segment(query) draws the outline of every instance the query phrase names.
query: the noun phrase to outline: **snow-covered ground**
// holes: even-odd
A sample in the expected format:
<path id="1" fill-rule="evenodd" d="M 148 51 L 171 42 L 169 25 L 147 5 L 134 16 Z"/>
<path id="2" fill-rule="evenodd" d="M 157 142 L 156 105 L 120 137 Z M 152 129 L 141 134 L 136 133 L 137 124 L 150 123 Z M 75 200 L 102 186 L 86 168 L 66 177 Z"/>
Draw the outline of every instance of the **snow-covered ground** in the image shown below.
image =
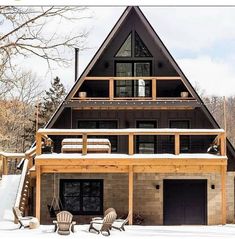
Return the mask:
<path id="1" fill-rule="evenodd" d="M 235 225 L 227 225 L 223 226 L 126 226 L 126 232 L 121 232 L 116 230 L 112 230 L 110 238 L 117 239 L 134 239 L 138 238 L 145 239 L 186 239 L 235 239 Z M 37 229 L 17 229 L 17 225 L 7 222 L 0 222 L 0 238 L 3 239 L 17 238 L 30 239 L 36 239 L 40 238 L 45 239 L 49 238 L 51 239 L 56 238 L 60 238 L 67 237 L 65 238 L 87 239 L 104 238 L 103 236 L 95 233 L 88 233 L 88 225 L 79 225 L 75 226 L 75 232 L 66 237 L 53 232 L 53 225 L 45 226 L 46 225 L 41 226 Z"/>
<path id="2" fill-rule="evenodd" d="M 15 202 L 17 192 L 21 175 L 3 175 L 2 180 L 0 180 L 0 224 L 1 222 L 2 221 L 13 220 L 13 217 L 12 208 Z"/>
<path id="3" fill-rule="evenodd" d="M 134 239 L 138 238 L 145 239 L 183 239 L 235 239 L 235 225 L 227 225 L 223 226 L 126 226 L 126 231 L 122 232 L 112 229 L 110 238 L 117 239 Z M 0 181 L 0 239 L 21 238 L 25 239 L 52 238 L 60 238 L 64 237 L 53 232 L 53 225 L 42 225 L 37 229 L 18 229 L 19 225 L 14 224 L 13 221 L 12 207 L 14 204 L 19 183 L 20 175 L 10 175 L 6 176 L 3 176 L 3 180 Z M 103 236 L 88 232 L 89 225 L 75 225 L 75 233 L 71 233 L 68 238 L 84 239 L 103 238 Z"/>

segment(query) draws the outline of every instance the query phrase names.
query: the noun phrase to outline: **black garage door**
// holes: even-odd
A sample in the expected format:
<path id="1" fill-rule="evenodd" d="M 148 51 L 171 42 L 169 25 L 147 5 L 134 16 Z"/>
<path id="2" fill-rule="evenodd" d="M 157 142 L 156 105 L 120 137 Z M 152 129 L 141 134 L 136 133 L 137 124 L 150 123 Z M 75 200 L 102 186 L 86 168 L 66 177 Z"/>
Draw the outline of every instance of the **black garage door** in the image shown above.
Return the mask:
<path id="1" fill-rule="evenodd" d="M 164 180 L 164 196 L 163 194 L 164 200 L 164 225 L 203 225 L 207 224 L 207 180 Z"/>

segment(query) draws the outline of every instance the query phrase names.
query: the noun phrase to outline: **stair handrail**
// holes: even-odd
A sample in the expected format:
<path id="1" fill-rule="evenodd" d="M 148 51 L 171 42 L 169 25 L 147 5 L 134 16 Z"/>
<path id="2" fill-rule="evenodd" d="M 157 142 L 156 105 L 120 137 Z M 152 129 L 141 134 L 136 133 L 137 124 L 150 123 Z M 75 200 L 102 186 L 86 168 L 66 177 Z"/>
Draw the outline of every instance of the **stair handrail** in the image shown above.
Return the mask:
<path id="1" fill-rule="evenodd" d="M 13 206 L 18 207 L 20 206 L 20 204 L 23 191 L 23 189 L 25 181 L 26 176 L 28 172 L 28 164 L 29 160 L 27 158 L 26 160 L 25 158 L 24 163 L 21 175 L 19 184 L 17 193 L 15 203 L 15 205 Z"/>

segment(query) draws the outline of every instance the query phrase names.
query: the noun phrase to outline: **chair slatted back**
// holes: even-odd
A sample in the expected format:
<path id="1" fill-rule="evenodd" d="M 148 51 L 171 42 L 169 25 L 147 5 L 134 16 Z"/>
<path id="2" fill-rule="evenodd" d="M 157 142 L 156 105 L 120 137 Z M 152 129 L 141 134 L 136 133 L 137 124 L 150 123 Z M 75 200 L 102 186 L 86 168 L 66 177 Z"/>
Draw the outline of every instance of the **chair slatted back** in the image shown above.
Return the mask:
<path id="1" fill-rule="evenodd" d="M 60 230 L 63 231 L 68 231 L 70 228 L 70 224 L 71 226 L 73 216 L 70 212 L 66 211 L 60 211 L 62 212 L 58 213 L 56 217 L 57 217 L 58 228 L 59 232 Z"/>
<path id="2" fill-rule="evenodd" d="M 117 217 L 117 215 L 115 211 L 112 211 L 108 213 L 104 218 L 102 227 L 100 231 L 102 232 L 103 231 L 108 231 L 110 230 L 113 223 L 116 219 Z"/>
<path id="3" fill-rule="evenodd" d="M 105 216 L 109 213 L 113 211 L 114 212 L 116 213 L 116 210 L 113 208 L 109 208 L 105 210 L 104 215 Z"/>
<path id="4" fill-rule="evenodd" d="M 69 212 L 67 211 L 61 211 L 61 212 L 57 214 L 57 220 L 58 224 L 60 222 L 72 222 L 73 215 Z"/>

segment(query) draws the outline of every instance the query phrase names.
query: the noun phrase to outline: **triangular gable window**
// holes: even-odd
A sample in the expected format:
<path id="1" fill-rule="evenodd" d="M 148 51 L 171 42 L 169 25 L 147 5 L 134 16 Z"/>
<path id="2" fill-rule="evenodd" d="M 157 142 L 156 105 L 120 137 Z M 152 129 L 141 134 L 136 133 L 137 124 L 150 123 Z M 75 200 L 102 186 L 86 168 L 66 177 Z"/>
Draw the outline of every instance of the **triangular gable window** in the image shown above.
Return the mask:
<path id="1" fill-rule="evenodd" d="M 135 57 L 152 57 L 151 53 L 149 51 L 137 33 L 135 32 Z"/>
<path id="2" fill-rule="evenodd" d="M 122 45 L 118 52 L 117 51 L 116 57 L 131 57 L 132 55 L 132 38 L 130 33 L 129 35 L 125 41 Z"/>

